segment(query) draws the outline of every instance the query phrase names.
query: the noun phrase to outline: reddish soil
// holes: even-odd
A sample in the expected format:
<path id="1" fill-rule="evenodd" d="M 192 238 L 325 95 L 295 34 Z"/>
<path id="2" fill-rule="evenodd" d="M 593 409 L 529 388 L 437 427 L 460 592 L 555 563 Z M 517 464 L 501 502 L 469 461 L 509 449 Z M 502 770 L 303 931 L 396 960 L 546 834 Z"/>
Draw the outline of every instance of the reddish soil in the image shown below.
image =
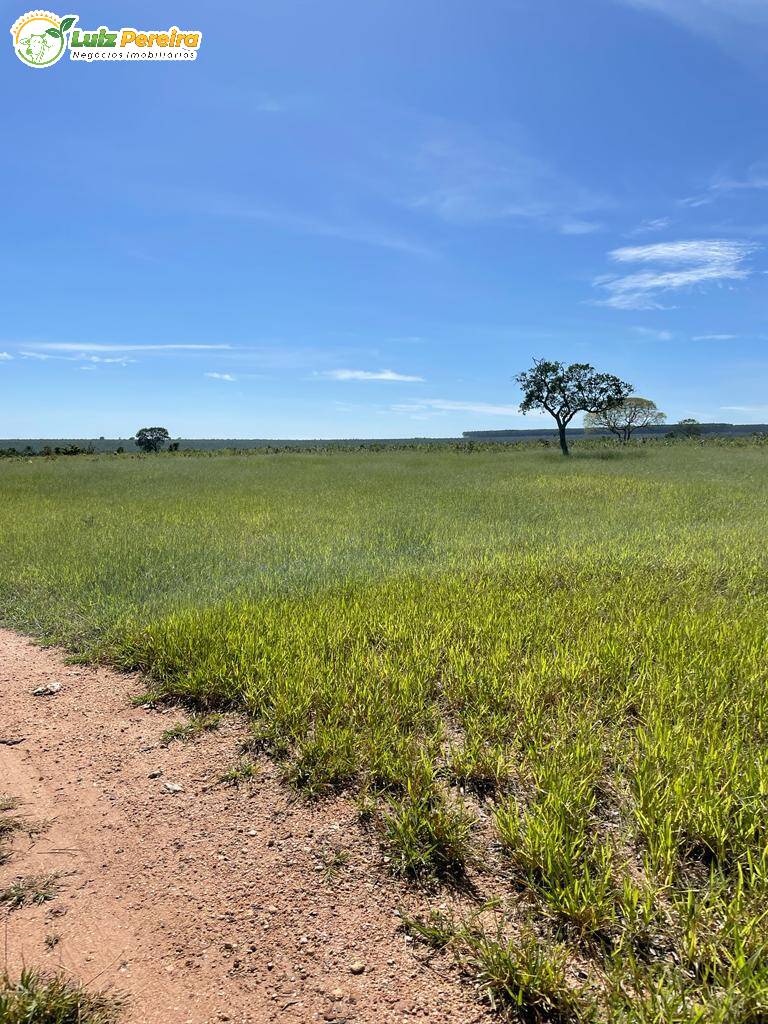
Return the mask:
<path id="1" fill-rule="evenodd" d="M 432 955 L 399 932 L 395 909 L 422 910 L 422 898 L 387 876 L 376 841 L 358 826 L 353 805 L 343 799 L 311 804 L 294 799 L 268 761 L 259 762 L 258 779 L 237 789 L 220 785 L 219 778 L 235 761 L 246 723 L 228 715 L 220 729 L 187 743 L 160 744 L 161 731 L 185 716 L 175 709 L 158 711 L 131 707 L 131 697 L 142 690 L 141 680 L 103 668 L 68 665 L 61 651 L 39 648 L 16 634 L 0 629 L 0 793 L 22 798 L 16 815 L 49 825 L 45 831 L 15 834 L 10 861 L 0 866 L 0 890 L 22 875 L 60 871 L 60 894 L 45 905 L 0 911 L 7 936 L 7 964 L 13 974 L 23 965 L 64 970 L 95 988 L 110 988 L 126 994 L 125 1024 L 183 1024 L 333 1021 L 366 1024 L 422 1020 L 437 1024 L 471 1024 L 489 1019 L 470 987 L 461 984 L 450 958 Z M 347 852 L 348 862 L 329 876 L 321 862 L 336 848 Z M 62 684 L 55 696 L 32 696 L 33 689 L 55 680 Z M 175 795 L 164 790 L 166 782 L 183 787 Z"/>

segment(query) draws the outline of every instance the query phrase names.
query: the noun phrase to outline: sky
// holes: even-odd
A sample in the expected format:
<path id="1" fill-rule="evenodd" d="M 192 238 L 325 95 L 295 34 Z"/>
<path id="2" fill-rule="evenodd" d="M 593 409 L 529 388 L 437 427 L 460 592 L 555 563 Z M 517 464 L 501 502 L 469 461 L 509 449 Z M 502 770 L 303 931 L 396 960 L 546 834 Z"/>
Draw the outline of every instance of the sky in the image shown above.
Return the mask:
<path id="1" fill-rule="evenodd" d="M 203 32 L 196 62 L 84 63 L 63 59 L 49 69 L 30 69 L 16 59 L 8 30 L 24 9 L 4 2 L 6 51 L 0 59 L 0 100 L 5 141 L 0 161 L 5 207 L 0 234 L 0 437 L 130 437 L 142 425 L 163 425 L 175 436 L 280 438 L 455 436 L 465 430 L 539 426 L 542 420 L 520 414 L 514 375 L 538 358 L 589 362 L 628 381 L 670 417 L 735 422 L 768 422 L 768 3 L 764 0 L 538 0 L 261 0 L 74 4 L 56 15 L 77 14 L 81 28 L 187 29 Z"/>

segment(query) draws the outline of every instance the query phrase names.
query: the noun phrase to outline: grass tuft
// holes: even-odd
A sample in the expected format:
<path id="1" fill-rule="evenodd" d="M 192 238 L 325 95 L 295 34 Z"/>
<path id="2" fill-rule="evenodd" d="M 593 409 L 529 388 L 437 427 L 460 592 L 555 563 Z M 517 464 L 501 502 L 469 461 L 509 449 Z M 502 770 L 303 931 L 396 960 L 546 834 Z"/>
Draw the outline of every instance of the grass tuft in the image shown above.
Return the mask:
<path id="1" fill-rule="evenodd" d="M 251 782 L 257 777 L 258 771 L 256 764 L 249 757 L 241 757 L 233 766 L 220 776 L 219 782 L 225 785 L 236 787 Z"/>
<path id="2" fill-rule="evenodd" d="M 392 803 L 383 820 L 384 841 L 392 869 L 397 874 L 413 880 L 463 882 L 472 853 L 472 833 L 475 822 L 474 817 L 463 804 L 450 804 L 439 791 L 417 792 L 410 788 L 402 800 Z"/>
<path id="3" fill-rule="evenodd" d="M 481 931 L 464 933 L 462 962 L 495 1011 L 513 1013 L 518 1020 L 532 1024 L 566 1024 L 593 1019 L 592 1008 L 582 993 L 572 987 L 566 975 L 568 952 L 565 947 L 549 945 L 530 932 L 517 939 L 504 938 L 501 934 L 490 936 Z"/>
<path id="4" fill-rule="evenodd" d="M 59 882 L 60 875 L 56 873 L 45 874 L 41 873 L 22 877 L 0 892 L 0 904 L 4 904 L 10 911 L 29 905 L 39 905 L 52 900 L 58 895 L 60 889 Z"/>
<path id="5" fill-rule="evenodd" d="M 13 980 L 7 972 L 0 976 L 0 1020 L 5 1024 L 114 1024 L 120 1012 L 121 1002 L 118 998 L 102 993 L 91 993 L 72 981 L 59 975 L 48 975 L 26 968 L 17 979 Z"/>
<path id="6" fill-rule="evenodd" d="M 188 723 L 176 723 L 171 727 L 163 732 L 161 738 L 161 743 L 166 746 L 174 742 L 187 742 L 200 737 L 203 733 L 217 730 L 220 726 L 222 718 L 221 714 L 215 713 L 194 715 Z"/>

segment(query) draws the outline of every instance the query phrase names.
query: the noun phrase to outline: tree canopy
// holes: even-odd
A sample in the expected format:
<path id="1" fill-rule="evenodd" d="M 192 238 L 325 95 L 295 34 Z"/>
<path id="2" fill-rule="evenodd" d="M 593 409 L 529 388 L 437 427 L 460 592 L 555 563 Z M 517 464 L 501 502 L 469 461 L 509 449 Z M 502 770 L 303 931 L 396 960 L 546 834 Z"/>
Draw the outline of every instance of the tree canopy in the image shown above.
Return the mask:
<path id="1" fill-rule="evenodd" d="M 662 425 L 666 420 L 666 414 L 659 410 L 653 401 L 637 396 L 629 396 L 618 404 L 597 412 L 588 412 L 583 419 L 585 429 L 596 428 L 604 428 L 620 438 L 624 443 L 628 442 L 634 430 L 654 425 Z"/>
<path id="2" fill-rule="evenodd" d="M 523 413 L 535 410 L 543 410 L 550 414 L 557 423 L 561 448 L 564 455 L 569 455 L 566 434 L 566 427 L 578 412 L 599 413 L 616 406 L 632 394 L 632 386 L 614 375 L 598 372 L 592 365 L 585 363 L 576 363 L 565 366 L 562 362 L 537 359 L 529 370 L 519 373 L 515 378 L 524 395 L 520 408 Z"/>
<path id="3" fill-rule="evenodd" d="M 167 429 L 162 427 L 145 427 L 136 432 L 135 445 L 145 452 L 155 452 L 161 450 L 170 438 L 170 435 Z"/>

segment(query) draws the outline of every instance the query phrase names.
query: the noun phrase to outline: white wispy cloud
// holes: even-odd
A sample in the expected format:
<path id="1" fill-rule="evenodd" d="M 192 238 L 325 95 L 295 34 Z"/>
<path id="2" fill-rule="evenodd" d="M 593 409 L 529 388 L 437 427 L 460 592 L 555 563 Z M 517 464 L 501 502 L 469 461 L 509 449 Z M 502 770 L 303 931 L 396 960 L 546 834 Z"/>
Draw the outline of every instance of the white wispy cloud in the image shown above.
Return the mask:
<path id="1" fill-rule="evenodd" d="M 9 352 L 2 351 L 0 354 L 0 361 L 9 361 L 13 359 L 13 357 Z"/>
<path id="2" fill-rule="evenodd" d="M 559 230 L 561 234 L 568 235 L 583 235 L 590 234 L 603 230 L 603 225 L 598 222 L 583 220 L 566 220 L 559 224 Z"/>
<path id="3" fill-rule="evenodd" d="M 661 341 L 668 341 L 672 340 L 674 336 L 672 332 L 664 329 L 657 329 L 640 326 L 636 326 L 632 328 L 633 332 L 641 336 Z"/>
<path id="4" fill-rule="evenodd" d="M 417 402 L 397 404 L 390 407 L 392 411 L 398 413 L 415 414 L 427 412 L 437 412 L 441 413 L 462 412 L 493 416 L 521 416 L 519 405 L 499 405 L 483 402 L 436 399 L 425 399 Z"/>
<path id="5" fill-rule="evenodd" d="M 411 180 L 410 194 L 404 203 L 415 211 L 427 212 L 450 224 L 465 226 L 516 220 L 533 222 L 566 235 L 586 234 L 600 230 L 602 225 L 593 217 L 612 205 L 609 200 L 573 182 L 531 152 L 519 133 L 508 132 L 492 137 L 460 124 L 436 120 L 425 130 L 420 143 L 414 145 L 409 167 L 403 170 Z"/>
<path id="6" fill-rule="evenodd" d="M 289 232 L 305 235 L 331 238 L 400 252 L 421 257 L 433 258 L 437 255 L 434 249 L 421 241 L 405 235 L 384 225 L 371 223 L 362 217 L 350 216 L 343 217 L 289 210 L 276 205 L 256 204 L 239 196 L 203 194 L 190 198 L 201 211 L 211 215 L 264 223 Z"/>
<path id="7" fill-rule="evenodd" d="M 717 192 L 760 191 L 768 189 L 768 164 L 761 162 L 751 165 L 743 175 L 739 176 L 720 174 L 715 177 L 710 186 L 711 190 Z"/>
<path id="8" fill-rule="evenodd" d="M 170 351 L 179 350 L 226 350 L 231 349 L 232 345 L 226 344 L 168 343 L 155 343 L 151 344 L 137 343 L 78 343 L 56 342 L 28 342 L 26 346 L 28 350 L 41 350 L 45 352 L 102 353 Z M 33 353 L 28 351 L 28 355 Z"/>
<path id="9" fill-rule="evenodd" d="M 136 362 L 136 360 L 125 356 L 118 356 L 108 357 L 88 354 L 81 349 L 73 349 L 79 354 L 73 355 L 64 354 L 70 350 L 64 349 L 60 353 L 42 352 L 22 350 L 18 353 L 22 358 L 40 361 L 54 360 L 72 362 L 82 362 L 94 364 L 110 364 L 125 366 Z M 95 366 L 90 366 L 89 369 L 95 369 Z"/>
<path id="10" fill-rule="evenodd" d="M 757 247 L 754 243 L 722 239 L 692 240 L 619 248 L 608 254 L 613 261 L 622 264 L 652 265 L 654 269 L 642 270 L 622 276 L 605 275 L 595 280 L 594 286 L 607 293 L 607 298 L 599 300 L 597 304 L 619 309 L 636 310 L 662 309 L 660 299 L 665 293 L 695 286 L 745 279 L 751 272 L 743 263 Z"/>
<path id="11" fill-rule="evenodd" d="M 765 162 L 753 163 L 744 173 L 738 175 L 722 172 L 717 173 L 713 176 L 703 192 L 686 197 L 679 201 L 680 205 L 690 208 L 696 208 L 709 205 L 722 197 L 726 197 L 732 194 L 753 191 L 762 191 L 768 189 L 768 166 Z"/>
<path id="12" fill-rule="evenodd" d="M 712 37 L 721 45 L 746 51 L 766 48 L 766 30 L 768 26 L 768 4 L 763 0 L 616 0 L 621 4 L 669 18 L 695 33 Z"/>
<path id="13" fill-rule="evenodd" d="M 723 341 L 734 340 L 739 336 L 732 334 L 704 334 L 700 335 L 693 336 L 693 341 Z"/>
<path id="14" fill-rule="evenodd" d="M 371 371 L 347 369 L 334 369 L 320 372 L 316 375 L 326 378 L 339 381 L 374 381 L 397 382 L 424 382 L 424 377 L 399 373 L 389 369 L 385 369 L 377 371 Z"/>
<path id="15" fill-rule="evenodd" d="M 107 357 L 96 355 L 83 354 L 80 358 L 86 362 L 98 364 L 114 364 L 124 366 L 137 362 L 132 358 L 117 356 L 111 357 Z"/>
<path id="16" fill-rule="evenodd" d="M 631 236 L 639 236 L 654 233 L 665 230 L 671 226 L 672 222 L 671 217 L 660 217 L 642 221 L 639 225 L 628 233 Z"/>
<path id="17" fill-rule="evenodd" d="M 206 372 L 205 376 L 211 379 L 226 382 L 234 382 L 238 379 L 232 373 L 218 372 Z"/>

